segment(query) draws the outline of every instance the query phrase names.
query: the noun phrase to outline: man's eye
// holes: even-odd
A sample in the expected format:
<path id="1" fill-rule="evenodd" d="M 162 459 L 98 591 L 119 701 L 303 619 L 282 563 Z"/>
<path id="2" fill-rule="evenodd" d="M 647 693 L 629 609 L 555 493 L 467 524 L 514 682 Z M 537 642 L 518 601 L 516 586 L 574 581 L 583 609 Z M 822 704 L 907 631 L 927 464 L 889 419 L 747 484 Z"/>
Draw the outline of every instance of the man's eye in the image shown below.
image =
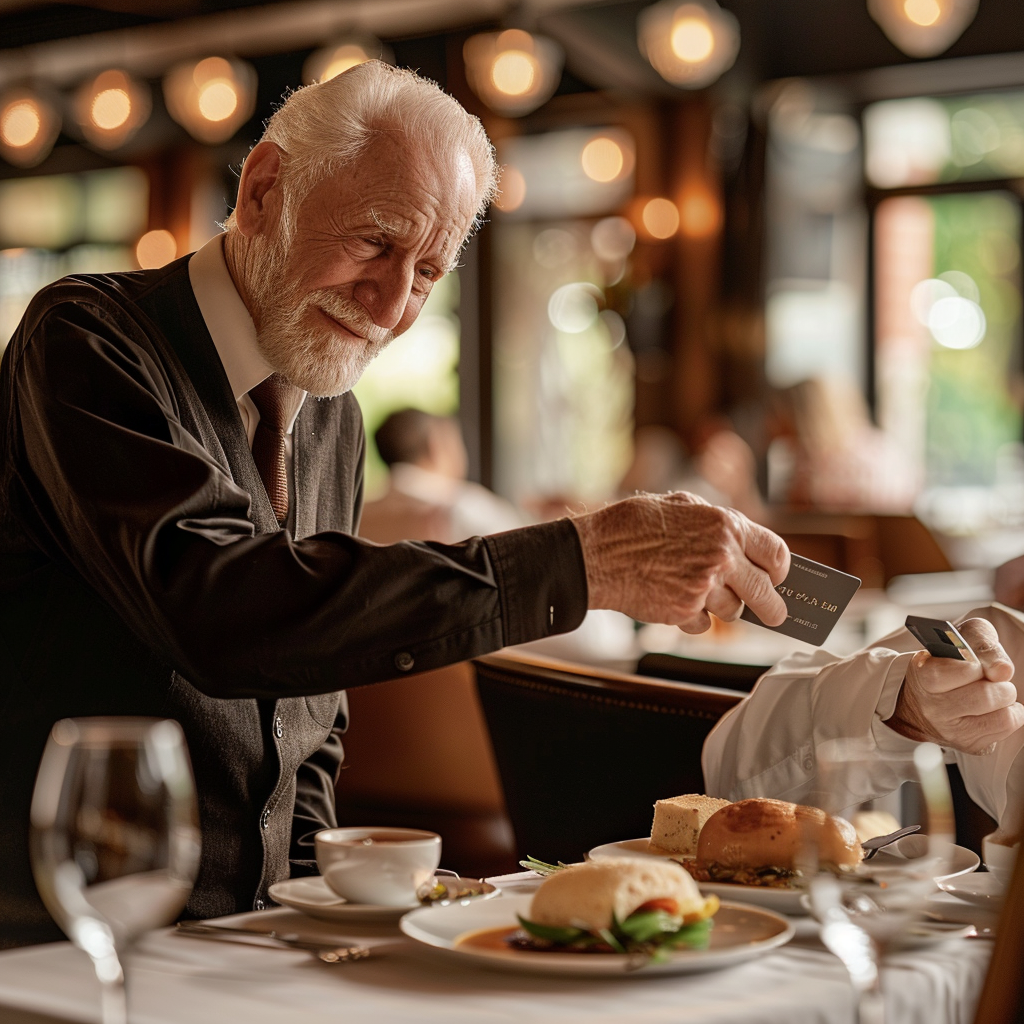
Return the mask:
<path id="1" fill-rule="evenodd" d="M 367 237 L 359 237 L 351 240 L 351 244 L 359 254 L 375 255 L 381 252 L 385 248 L 384 244 L 381 240 Z"/>

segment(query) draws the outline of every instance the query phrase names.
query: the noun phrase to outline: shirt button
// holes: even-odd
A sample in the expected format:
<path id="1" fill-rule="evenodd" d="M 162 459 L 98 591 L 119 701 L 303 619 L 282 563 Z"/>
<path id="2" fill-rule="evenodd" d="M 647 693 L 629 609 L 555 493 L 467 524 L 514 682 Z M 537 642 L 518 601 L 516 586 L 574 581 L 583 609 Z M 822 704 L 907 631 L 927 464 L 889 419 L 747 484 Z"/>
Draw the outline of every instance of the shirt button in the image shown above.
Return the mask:
<path id="1" fill-rule="evenodd" d="M 415 663 L 412 655 L 407 652 L 401 652 L 395 656 L 394 662 L 399 671 L 407 672 L 412 669 Z"/>
<path id="2" fill-rule="evenodd" d="M 276 737 L 280 739 L 283 735 L 283 722 L 281 717 L 277 716 L 275 719 L 274 730 Z"/>
<path id="3" fill-rule="evenodd" d="M 263 830 L 269 829 L 270 815 L 270 809 L 265 809 L 262 815 L 261 822 L 261 826 Z"/>
<path id="4" fill-rule="evenodd" d="M 263 899 L 257 898 L 254 902 L 254 910 L 261 911 L 265 909 L 265 904 Z"/>

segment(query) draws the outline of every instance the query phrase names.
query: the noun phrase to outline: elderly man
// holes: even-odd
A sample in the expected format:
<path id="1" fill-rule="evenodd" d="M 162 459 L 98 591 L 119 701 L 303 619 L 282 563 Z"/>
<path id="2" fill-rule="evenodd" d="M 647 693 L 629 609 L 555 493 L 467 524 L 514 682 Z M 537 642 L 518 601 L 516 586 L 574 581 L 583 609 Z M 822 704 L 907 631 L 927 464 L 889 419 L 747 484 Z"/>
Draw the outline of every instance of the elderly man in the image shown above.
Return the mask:
<path id="1" fill-rule="evenodd" d="M 353 537 L 361 503 L 364 433 L 351 388 L 375 354 L 413 323 L 435 281 L 449 270 L 495 190 L 496 167 L 481 125 L 434 85 L 373 62 L 294 94 L 274 116 L 242 169 L 237 205 L 223 236 L 160 271 L 62 280 L 37 296 L 6 351 L 0 373 L 4 479 L 0 531 L 0 675 L 7 733 L 0 757 L 0 940 L 8 946 L 59 937 L 31 884 L 27 848 L 28 807 L 36 765 L 51 723 L 66 715 L 126 714 L 174 717 L 186 731 L 198 788 L 203 845 L 200 873 L 185 914 L 202 917 L 264 907 L 271 883 L 310 866 L 309 833 L 334 823 L 333 785 L 342 754 L 337 732 L 346 725 L 345 688 L 442 665 L 577 626 L 587 608 L 612 608 L 696 631 L 708 626 L 708 610 L 731 619 L 746 600 L 766 621 L 781 622 L 785 609 L 772 587 L 788 570 L 788 551 L 778 538 L 739 516 L 682 495 L 637 497 L 580 517 L 451 545 L 406 542 L 385 548 Z"/>
<path id="2" fill-rule="evenodd" d="M 894 791 L 911 773 L 913 752 L 918 742 L 933 741 L 946 748 L 948 762 L 959 765 L 969 795 L 1011 835 L 1020 835 L 1024 808 L 1024 713 L 1014 675 L 1014 663 L 1024 663 L 1024 615 L 997 605 L 976 610 L 958 627 L 977 658 L 961 661 L 931 657 L 905 628 L 844 659 L 824 651 L 790 656 L 759 680 L 749 698 L 724 716 L 704 744 L 703 767 L 708 793 L 736 800 L 760 795 L 800 802 L 811 796 L 817 775 L 815 748 L 827 740 L 854 738 L 879 753 L 877 772 L 847 780 L 851 796 L 867 801 Z"/>

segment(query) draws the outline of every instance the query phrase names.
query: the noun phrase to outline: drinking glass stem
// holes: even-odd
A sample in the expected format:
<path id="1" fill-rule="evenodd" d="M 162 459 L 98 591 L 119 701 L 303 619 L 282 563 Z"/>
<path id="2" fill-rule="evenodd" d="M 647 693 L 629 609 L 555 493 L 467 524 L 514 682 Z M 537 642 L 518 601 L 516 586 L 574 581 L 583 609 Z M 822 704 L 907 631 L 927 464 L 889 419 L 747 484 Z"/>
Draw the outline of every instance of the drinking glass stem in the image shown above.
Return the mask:
<path id="1" fill-rule="evenodd" d="M 101 988 L 101 1024 L 128 1024 L 127 1011 L 127 996 L 124 972 L 117 954 L 112 951 L 107 954 L 93 959 L 94 966 Z"/>
<path id="2" fill-rule="evenodd" d="M 872 987 L 858 991 L 857 1024 L 884 1024 L 885 1015 L 884 998 L 880 986 L 877 981 Z"/>

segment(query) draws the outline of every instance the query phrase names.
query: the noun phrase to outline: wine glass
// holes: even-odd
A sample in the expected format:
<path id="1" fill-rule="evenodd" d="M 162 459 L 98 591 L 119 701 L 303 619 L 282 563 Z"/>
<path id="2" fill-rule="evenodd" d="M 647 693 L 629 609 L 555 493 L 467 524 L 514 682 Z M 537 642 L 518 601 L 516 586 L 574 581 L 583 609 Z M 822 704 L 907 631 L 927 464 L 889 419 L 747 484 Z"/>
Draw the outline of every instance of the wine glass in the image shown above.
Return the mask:
<path id="1" fill-rule="evenodd" d="M 935 888 L 935 878 L 949 872 L 954 840 L 952 801 L 942 751 L 931 742 L 917 745 L 909 774 L 904 761 L 857 740 L 841 739 L 822 742 L 817 749 L 817 782 L 811 803 L 827 813 L 867 826 L 858 834 L 861 840 L 908 825 L 919 824 L 922 830 L 854 866 L 835 867 L 834 831 L 824 818 L 809 817 L 803 824 L 803 862 L 800 867 L 812 912 L 820 923 L 822 942 L 846 965 L 857 996 L 857 1018 L 860 1024 L 884 1024 L 884 1004 L 880 983 L 880 967 L 885 956 L 920 918 L 927 898 Z M 882 778 L 895 782 L 902 777 L 899 801 L 902 821 L 870 826 L 880 818 L 871 795 Z"/>
<path id="2" fill-rule="evenodd" d="M 144 931 L 171 923 L 184 907 L 198 871 L 200 844 L 195 788 L 183 732 L 175 721 L 139 718 L 84 718 L 59 720 L 51 731 L 36 780 L 31 809 L 31 859 L 36 885 L 49 912 L 72 941 L 90 956 L 101 984 L 102 1024 L 127 1024 L 127 1006 L 123 960 L 125 952 Z"/>

